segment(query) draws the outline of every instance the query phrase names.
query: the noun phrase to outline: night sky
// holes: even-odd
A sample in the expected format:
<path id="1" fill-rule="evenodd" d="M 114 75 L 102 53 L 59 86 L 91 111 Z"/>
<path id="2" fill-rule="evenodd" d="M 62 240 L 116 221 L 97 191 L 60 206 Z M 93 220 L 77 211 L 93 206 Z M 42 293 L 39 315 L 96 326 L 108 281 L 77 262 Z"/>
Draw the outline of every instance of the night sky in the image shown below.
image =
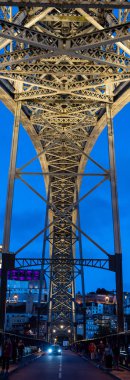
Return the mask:
<path id="1" fill-rule="evenodd" d="M 117 177 L 119 202 L 120 219 L 123 260 L 124 290 L 130 292 L 130 282 L 129 278 L 130 268 L 130 254 L 129 250 L 130 244 L 130 172 L 129 168 L 130 164 L 130 124 L 129 120 L 130 108 L 130 103 L 114 118 Z M 23 184 L 20 180 L 15 180 L 15 189 L 13 209 L 12 228 L 10 250 L 14 252 L 34 235 L 44 227 L 45 209 L 45 204 Z M 110 183 L 107 181 L 80 204 L 81 218 L 81 228 L 98 243 L 110 253 L 114 253 L 113 242 L 112 215 L 111 208 Z M 13 120 L 13 116 L 1 102 L 0 104 L 0 136 L 1 144 L 0 167 L 1 186 L 0 189 L 0 243 L 2 243 L 4 222 L 6 195 L 12 131 Z M 115 289 L 115 274 L 102 270 L 87 268 L 85 270 L 85 284 L 86 292 L 95 290 L 99 287 L 104 287 L 111 290 Z M 17 162 L 17 168 L 21 166 L 37 154 L 31 142 L 29 136 L 20 125 L 19 148 Z M 108 157 L 107 132 L 106 128 L 98 139 L 91 153 L 92 157 L 106 168 L 109 166 Z M 41 257 L 42 245 L 43 238 L 41 235 L 36 241 L 19 254 L 20 257 Z M 87 258 L 105 257 L 94 245 L 90 244 L 87 239 L 83 237 L 82 241 L 83 247 L 83 255 Z M 42 176 L 33 176 L 27 177 L 26 175 L 26 180 L 43 195 L 45 196 L 45 188 Z M 80 196 L 84 194 L 101 179 L 87 177 L 82 180 Z M 40 164 L 36 161 L 25 170 L 30 171 L 40 171 Z M 86 167 L 86 170 L 92 172 L 100 172 L 98 168 L 89 162 Z M 76 291 L 80 290 L 80 280 L 77 280 Z M 47 244 L 46 254 L 48 257 L 48 246 Z M 78 245 L 76 250 L 78 256 Z"/>

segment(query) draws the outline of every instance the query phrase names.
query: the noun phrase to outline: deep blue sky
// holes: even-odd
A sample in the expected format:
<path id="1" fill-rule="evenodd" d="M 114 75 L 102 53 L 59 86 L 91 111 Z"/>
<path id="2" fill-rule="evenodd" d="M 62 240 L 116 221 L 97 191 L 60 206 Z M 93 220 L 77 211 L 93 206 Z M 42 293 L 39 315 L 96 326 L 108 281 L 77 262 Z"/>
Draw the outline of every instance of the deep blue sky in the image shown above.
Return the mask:
<path id="1" fill-rule="evenodd" d="M 130 268 L 130 209 L 130 172 L 129 168 L 130 162 L 130 125 L 129 121 L 130 107 L 129 103 L 114 119 L 116 158 L 118 188 L 120 217 L 123 260 L 124 290 L 130 290 L 130 282 L 129 278 Z M 11 242 L 10 250 L 15 251 L 35 234 L 44 227 L 45 208 L 45 204 L 23 184 L 18 180 L 16 180 L 12 224 Z M 80 206 L 81 214 L 81 227 L 87 233 L 109 252 L 113 254 L 113 237 L 110 194 L 110 186 L 108 181 L 82 202 Z M 1 102 L 0 104 L 0 135 L 1 145 L 0 168 L 1 185 L 0 190 L 0 243 L 2 242 L 3 236 L 3 232 L 7 184 L 13 120 L 13 116 Z M 86 268 L 85 271 L 85 280 L 86 292 L 94 290 L 98 287 L 104 287 L 111 289 L 115 289 L 115 274 L 102 270 Z M 36 154 L 30 139 L 21 125 L 20 130 L 19 147 L 17 163 L 17 168 L 22 165 Z M 108 150 L 106 128 L 97 141 L 90 155 L 108 169 Z M 42 245 L 42 237 L 40 237 L 25 250 L 21 252 L 20 256 L 36 257 L 41 255 Z M 84 257 L 104 257 L 99 251 L 83 237 L 83 249 Z M 41 176 L 26 178 L 41 194 L 45 195 L 45 187 Z M 96 183 L 97 179 L 87 177 L 82 180 L 81 194 L 85 193 Z M 30 171 L 40 171 L 40 164 L 36 162 L 30 166 Z M 98 171 L 94 165 L 89 162 L 87 166 L 86 170 L 92 172 Z M 77 290 L 80 290 L 80 281 L 77 281 Z"/>

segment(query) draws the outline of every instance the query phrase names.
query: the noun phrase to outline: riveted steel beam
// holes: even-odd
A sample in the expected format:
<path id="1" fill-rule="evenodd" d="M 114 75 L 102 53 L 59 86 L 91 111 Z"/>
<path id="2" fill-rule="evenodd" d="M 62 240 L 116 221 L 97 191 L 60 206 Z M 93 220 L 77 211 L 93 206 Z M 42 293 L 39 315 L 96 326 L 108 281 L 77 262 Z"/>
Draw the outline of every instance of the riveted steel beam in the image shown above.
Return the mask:
<path id="1" fill-rule="evenodd" d="M 53 50 L 57 49 L 59 52 L 59 54 L 65 54 L 64 48 L 58 49 L 58 38 L 52 37 L 54 36 L 45 35 L 45 33 L 38 32 L 33 29 L 29 29 L 9 22 L 5 20 L 0 20 L 0 23 L 2 30 L 0 30 L 0 36 L 23 43 L 27 43 L 34 46 L 49 50 Z M 92 33 L 89 33 L 85 36 L 79 37 L 75 37 L 75 39 L 70 39 L 65 40 L 70 42 L 70 50 L 87 49 L 95 48 L 102 45 L 104 46 L 106 45 L 115 43 L 119 41 L 124 41 L 129 39 L 130 23 L 115 25 L 106 29 Z M 69 49 L 68 52 L 69 54 Z"/>
<path id="2" fill-rule="evenodd" d="M 129 1 L 120 0 L 114 0 L 110 1 L 106 0 L 100 1 L 102 0 L 94 0 L 93 2 L 88 0 L 68 0 L 60 1 L 54 0 L 50 4 L 50 0 L 43 1 L 41 0 L 0 0 L 0 4 L 3 5 L 15 5 L 19 7 L 23 7 L 23 5 L 25 5 L 29 8 L 33 6 L 37 6 L 35 7 L 41 6 L 46 8 L 47 7 L 51 4 L 52 7 L 55 7 L 60 9 L 64 7 L 67 9 L 71 9 L 75 8 L 75 6 L 79 8 L 83 8 L 87 9 L 92 8 L 98 9 L 96 8 L 107 9 L 111 9 L 115 8 L 118 9 L 123 8 L 128 9 L 130 8 Z"/>
<path id="3" fill-rule="evenodd" d="M 67 257 L 65 258 L 54 258 L 56 259 L 47 258 L 41 259 L 43 258 L 15 258 L 15 267 L 17 268 L 21 268 L 37 266 L 41 267 L 41 264 L 45 266 L 47 265 L 51 265 L 52 263 L 61 264 L 71 264 L 74 266 L 85 266 L 103 269 L 109 270 L 109 259 L 90 259 L 92 258 L 85 259 L 87 258 L 79 259 L 70 259 Z M 114 270 L 112 269 L 111 269 L 112 271 Z"/>
<path id="4" fill-rule="evenodd" d="M 80 99 L 82 98 L 89 99 L 95 102 L 95 99 L 97 102 L 108 103 L 108 102 L 112 103 L 113 99 L 111 98 L 113 97 L 107 96 L 101 92 L 92 91 L 84 90 L 86 89 L 81 89 L 81 93 L 79 95 L 78 89 L 77 92 L 73 90 L 72 91 L 68 90 L 53 90 L 50 86 L 50 90 L 45 91 L 45 89 L 31 90 L 22 92 L 19 96 L 16 92 L 15 96 L 15 100 L 18 101 L 20 101 L 34 99 L 34 100 L 40 98 L 48 97 L 52 96 L 51 97 L 55 96 L 55 94 L 63 95 L 67 95 L 71 94 L 71 95 L 73 98 L 80 97 Z"/>
<path id="5" fill-rule="evenodd" d="M 110 45 L 119 41 L 123 41 L 129 39 L 130 37 L 130 23 L 126 23 L 126 24 L 115 25 L 112 27 L 111 27 L 91 33 L 86 34 L 86 36 L 81 36 L 71 39 L 71 49 L 76 50 L 80 49 L 80 47 L 83 49 L 95 48 L 98 46 L 104 46 L 110 44 Z"/>
<path id="6" fill-rule="evenodd" d="M 81 55 L 80 50 L 76 53 L 69 50 L 69 54 L 71 58 L 68 62 L 67 51 L 63 51 L 63 56 L 60 55 L 58 56 L 56 51 L 49 52 L 44 49 L 37 48 L 32 46 L 32 47 L 24 49 L 19 49 L 12 52 L 6 52 L 0 55 L 0 69 L 7 66 L 8 70 L 13 64 L 15 70 L 15 67 L 19 73 L 20 67 L 28 71 L 29 69 L 27 65 L 36 59 L 36 66 L 35 70 L 37 71 L 38 60 L 41 66 L 41 59 L 42 61 L 42 67 L 44 72 L 43 63 L 47 70 L 48 65 L 52 65 L 57 66 L 57 71 L 59 71 L 58 68 L 60 62 L 64 65 L 70 68 L 70 70 L 77 67 L 77 71 L 81 70 L 81 75 L 83 70 L 87 68 L 90 60 L 90 65 L 96 66 L 94 63 L 97 63 L 100 71 L 99 63 L 103 65 L 105 70 L 107 69 L 107 65 L 114 67 L 126 68 L 126 69 L 130 68 L 130 59 L 128 56 L 124 56 L 124 54 L 120 54 L 120 57 L 115 51 L 111 50 L 110 52 L 99 49 L 90 49 L 86 51 L 85 48 Z M 22 62 L 25 66 L 20 66 Z M 59 62 L 58 67 L 57 64 L 58 60 Z"/>

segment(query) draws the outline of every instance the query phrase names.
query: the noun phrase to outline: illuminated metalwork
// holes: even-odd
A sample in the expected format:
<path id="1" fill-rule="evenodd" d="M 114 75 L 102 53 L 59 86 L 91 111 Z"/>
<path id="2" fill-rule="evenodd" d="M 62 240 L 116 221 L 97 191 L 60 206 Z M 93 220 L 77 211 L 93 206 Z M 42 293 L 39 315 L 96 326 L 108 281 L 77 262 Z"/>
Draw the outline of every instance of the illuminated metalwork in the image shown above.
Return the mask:
<path id="1" fill-rule="evenodd" d="M 16 264 L 16 268 L 21 268 L 37 266 L 41 267 L 41 264 L 49 266 L 53 264 L 54 263 L 59 263 L 63 265 L 66 263 L 70 265 L 77 266 L 86 266 L 96 268 L 104 269 L 108 270 L 115 271 L 115 266 L 111 264 L 111 260 L 113 259 L 113 256 L 111 256 L 110 259 L 84 259 L 86 258 L 80 259 L 56 259 L 50 259 L 44 258 L 46 259 L 28 258 L 19 258 L 21 259 L 16 258 L 15 260 Z"/>
<path id="2" fill-rule="evenodd" d="M 13 1 L 1 1 L 0 27 L 0 83 L 1 87 L 0 98 L 15 115 L 14 132 L 13 138 L 4 234 L 3 253 L 9 253 L 14 180 L 19 180 L 38 196 L 47 205 L 45 227 L 15 251 L 16 256 L 39 236 L 44 234 L 43 259 L 16 259 L 17 265 L 41 265 L 43 272 L 47 264 L 50 268 L 50 295 L 48 319 L 48 339 L 51 339 L 55 329 L 61 334 L 60 325 L 64 326 L 65 332 L 70 331 L 76 339 L 75 322 L 75 282 L 77 265 L 81 267 L 77 273 L 81 275 L 84 307 L 85 309 L 83 266 L 88 266 L 116 271 L 116 280 L 118 311 L 118 331 L 123 330 L 122 295 L 122 261 L 117 197 L 112 118 L 130 99 L 129 80 L 130 76 L 129 9 L 129 1 L 87 0 L 45 1 Z M 79 203 L 105 182 L 110 180 L 111 186 L 115 250 L 113 256 L 80 227 Z M 15 168 L 18 138 L 18 129 L 20 120 L 30 136 L 37 152 L 36 156 L 19 168 Z M 106 169 L 89 155 L 97 137 L 108 123 L 108 133 L 110 168 Z M 90 241 L 101 253 L 106 255 L 105 259 L 83 259 L 82 235 Z M 26 179 L 30 175 L 37 176 L 44 175 L 48 197 L 46 198 L 30 185 Z M 79 193 L 82 176 L 96 176 L 100 181 L 80 198 Z M 91 160 L 98 169 L 98 173 L 83 173 L 87 160 Z M 43 172 L 35 172 L 27 171 L 27 167 L 38 158 Z M 3 317 L 1 326 L 3 329 L 5 295 L 7 275 L 6 271 L 1 309 Z M 26 9 L 20 8 L 13 18 L 11 8 L 13 4 L 21 6 L 26 3 Z M 50 259 L 45 259 L 45 249 L 46 241 L 50 242 Z M 79 247 L 80 259 L 75 258 L 75 242 Z M 113 8 L 119 9 L 116 17 Z M 40 292 L 39 294 L 39 308 L 40 306 Z"/>
<path id="3" fill-rule="evenodd" d="M 94 8 L 102 8 L 106 9 L 121 8 L 129 8 L 129 1 L 127 0 L 126 1 L 122 0 L 111 0 L 113 1 L 105 0 L 93 0 L 92 2 L 88 0 L 66 0 L 62 1 L 54 0 L 53 1 L 49 0 L 44 1 L 40 0 L 0 0 L 0 4 L 9 5 L 13 5 L 22 6 L 23 4 L 27 6 L 39 6 L 46 7 L 50 5 L 54 7 L 58 7 L 60 8 L 64 6 L 65 7 L 70 9 L 73 8 L 77 7 Z"/>

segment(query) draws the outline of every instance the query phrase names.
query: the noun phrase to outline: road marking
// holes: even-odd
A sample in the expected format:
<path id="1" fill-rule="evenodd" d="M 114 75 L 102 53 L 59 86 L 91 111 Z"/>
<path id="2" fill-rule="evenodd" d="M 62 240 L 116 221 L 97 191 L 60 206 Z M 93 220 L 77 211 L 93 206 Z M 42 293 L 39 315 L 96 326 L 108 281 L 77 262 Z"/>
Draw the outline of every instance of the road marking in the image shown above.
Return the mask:
<path id="1" fill-rule="evenodd" d="M 59 369 L 59 373 L 58 376 L 60 380 L 62 377 L 62 357 L 60 357 Z"/>

